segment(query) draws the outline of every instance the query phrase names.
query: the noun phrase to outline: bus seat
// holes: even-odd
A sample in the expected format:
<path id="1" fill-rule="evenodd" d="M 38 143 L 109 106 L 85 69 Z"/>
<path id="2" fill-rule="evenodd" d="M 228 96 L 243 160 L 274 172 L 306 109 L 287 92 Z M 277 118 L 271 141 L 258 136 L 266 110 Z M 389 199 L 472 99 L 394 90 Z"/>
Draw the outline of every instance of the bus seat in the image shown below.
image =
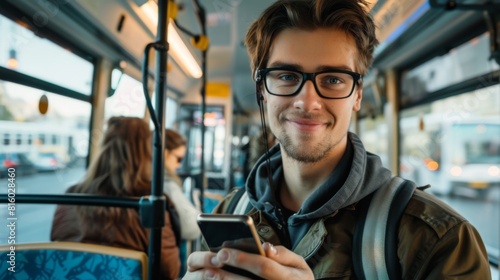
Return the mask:
<path id="1" fill-rule="evenodd" d="M 7 278 L 0 278 L 5 279 L 44 279 L 131 279 L 138 280 L 147 279 L 147 256 L 144 252 L 108 246 L 90 244 L 73 242 L 43 242 L 41 243 L 30 243 L 7 245 L 0 246 L 0 270 Z"/>

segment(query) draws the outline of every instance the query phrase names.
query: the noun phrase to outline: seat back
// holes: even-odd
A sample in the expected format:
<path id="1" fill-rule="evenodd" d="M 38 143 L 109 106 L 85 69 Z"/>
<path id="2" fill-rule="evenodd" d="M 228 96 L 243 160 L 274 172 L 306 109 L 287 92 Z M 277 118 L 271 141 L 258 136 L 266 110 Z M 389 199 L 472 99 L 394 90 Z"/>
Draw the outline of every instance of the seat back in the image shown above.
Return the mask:
<path id="1" fill-rule="evenodd" d="M 144 252 L 108 246 L 90 244 L 73 242 L 46 242 L 42 243 L 32 243 L 5 245 L 0 246 L 0 280 L 7 279 L 132 279 L 136 280 L 147 279 L 147 256 Z"/>

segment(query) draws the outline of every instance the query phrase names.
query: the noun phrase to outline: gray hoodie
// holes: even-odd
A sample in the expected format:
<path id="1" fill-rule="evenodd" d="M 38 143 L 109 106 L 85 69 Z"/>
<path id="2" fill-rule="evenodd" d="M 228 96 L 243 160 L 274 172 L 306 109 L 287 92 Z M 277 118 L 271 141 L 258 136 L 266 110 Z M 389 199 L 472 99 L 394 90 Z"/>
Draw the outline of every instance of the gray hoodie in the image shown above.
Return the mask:
<path id="1" fill-rule="evenodd" d="M 276 198 L 277 188 L 283 179 L 283 169 L 281 159 L 280 145 L 276 145 L 269 150 L 273 186 L 269 187 L 267 160 L 266 153 L 259 159 L 250 173 L 246 183 L 246 188 L 252 206 L 266 215 L 277 223 L 277 230 L 282 236 L 282 240 L 289 242 L 290 247 L 294 249 L 314 221 L 328 217 L 337 211 L 359 201 L 382 186 L 389 183 L 392 176 L 390 171 L 382 166 L 381 161 L 379 157 L 366 151 L 360 139 L 354 134 L 349 131 L 347 148 L 337 167 L 333 170 L 331 174 L 304 202 L 300 210 L 287 218 L 283 213 L 284 209 Z"/>

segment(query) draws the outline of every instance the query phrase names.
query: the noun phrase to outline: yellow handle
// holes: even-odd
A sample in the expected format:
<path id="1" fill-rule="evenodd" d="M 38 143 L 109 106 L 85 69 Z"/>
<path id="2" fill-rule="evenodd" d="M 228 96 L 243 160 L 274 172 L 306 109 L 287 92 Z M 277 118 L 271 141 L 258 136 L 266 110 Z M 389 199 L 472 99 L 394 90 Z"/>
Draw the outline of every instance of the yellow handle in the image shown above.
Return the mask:
<path id="1" fill-rule="evenodd" d="M 168 3 L 168 18 L 176 19 L 178 11 L 178 6 L 173 0 L 169 0 Z"/>
<path id="2" fill-rule="evenodd" d="M 198 36 L 191 37 L 191 41 L 192 45 L 201 50 L 204 51 L 208 48 L 209 44 L 209 38 L 206 36 L 202 35 L 198 35 Z"/>

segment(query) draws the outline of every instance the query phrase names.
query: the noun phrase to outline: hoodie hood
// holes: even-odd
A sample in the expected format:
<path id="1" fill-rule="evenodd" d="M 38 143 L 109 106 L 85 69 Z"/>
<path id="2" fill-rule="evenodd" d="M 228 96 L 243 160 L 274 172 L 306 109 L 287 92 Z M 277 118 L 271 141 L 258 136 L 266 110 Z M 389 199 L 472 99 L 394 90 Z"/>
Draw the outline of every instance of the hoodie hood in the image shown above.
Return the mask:
<path id="1" fill-rule="evenodd" d="M 349 131 L 348 136 L 351 151 L 346 151 L 339 164 L 340 165 L 346 161 L 350 161 L 349 157 L 353 157 L 350 166 L 346 166 L 347 177 L 344 182 L 337 182 L 338 176 L 333 169 L 331 175 L 305 200 L 299 212 L 291 216 L 288 221 L 289 225 L 306 222 L 310 220 L 314 220 L 328 216 L 340 209 L 353 204 L 359 201 L 385 184 L 388 184 L 392 176 L 390 171 L 383 167 L 379 157 L 366 151 L 360 139 L 354 134 Z M 268 169 L 267 164 L 268 154 L 265 154 L 259 159 L 250 173 L 246 183 L 246 188 L 249 195 L 250 202 L 256 209 L 271 214 L 275 212 L 275 206 L 280 205 L 275 197 L 277 185 L 278 187 L 283 179 L 283 172 L 281 151 L 278 143 L 270 149 L 269 154 L 272 176 L 272 180 L 273 186 L 269 186 Z"/>

